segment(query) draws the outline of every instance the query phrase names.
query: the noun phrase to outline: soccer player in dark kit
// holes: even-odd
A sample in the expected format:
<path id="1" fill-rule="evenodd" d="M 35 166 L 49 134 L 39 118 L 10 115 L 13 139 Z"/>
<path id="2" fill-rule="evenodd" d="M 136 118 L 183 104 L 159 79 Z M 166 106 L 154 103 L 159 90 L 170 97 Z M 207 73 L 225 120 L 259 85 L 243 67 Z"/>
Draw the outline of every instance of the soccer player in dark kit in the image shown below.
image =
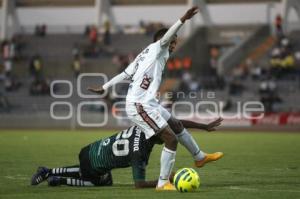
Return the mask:
<path id="1" fill-rule="evenodd" d="M 31 185 L 37 185 L 48 179 L 48 185 L 51 186 L 67 185 L 72 186 L 109 186 L 113 184 L 113 178 L 112 180 L 111 170 L 115 168 L 121 168 L 132 167 L 132 173 L 136 188 L 140 188 L 155 187 L 157 183 L 157 180 L 151 181 L 146 181 L 146 168 L 152 149 L 155 144 L 162 144 L 162 141 L 156 136 L 150 139 L 146 139 L 144 134 L 139 127 L 133 126 L 107 138 L 101 139 L 81 149 L 79 156 L 79 165 L 49 169 L 45 167 L 39 167 L 36 173 L 32 176 Z M 188 121 L 181 121 L 189 128 L 195 128 L 208 131 L 212 131 L 221 124 L 222 119 L 220 118 L 208 124 L 204 124 Z"/>

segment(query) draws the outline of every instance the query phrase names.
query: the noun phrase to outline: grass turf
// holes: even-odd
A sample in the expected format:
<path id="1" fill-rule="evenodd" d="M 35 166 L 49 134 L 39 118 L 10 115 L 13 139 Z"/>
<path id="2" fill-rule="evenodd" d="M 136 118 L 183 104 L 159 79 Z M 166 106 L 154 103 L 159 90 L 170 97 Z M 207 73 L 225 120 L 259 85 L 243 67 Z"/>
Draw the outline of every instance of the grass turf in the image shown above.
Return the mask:
<path id="1" fill-rule="evenodd" d="M 211 198 L 215 199 L 222 198 L 273 198 L 300 198 L 300 160 L 299 156 L 300 148 L 300 134 L 280 133 L 200 133 L 194 132 L 193 135 L 203 150 L 209 152 L 222 151 L 226 154 L 223 159 L 197 170 L 201 179 L 201 186 L 198 192 L 191 193 L 165 192 L 157 192 L 153 189 L 137 190 L 133 188 L 132 181 L 131 168 L 113 170 L 114 186 L 97 188 L 79 188 L 63 186 L 59 187 L 48 187 L 45 183 L 34 187 L 29 185 L 31 176 L 39 165 L 44 165 L 50 167 L 64 166 L 78 164 L 77 156 L 80 149 L 96 139 L 110 135 L 115 132 L 104 131 L 103 132 L 63 131 L 0 131 L 0 198 L 20 198 L 25 199 L 44 198 L 42 199 L 65 198 L 151 198 Z M 158 177 L 161 146 L 156 146 L 151 156 L 147 171 L 147 179 L 154 179 Z M 179 146 L 174 170 L 184 167 L 193 167 L 193 160 L 186 150 Z"/>

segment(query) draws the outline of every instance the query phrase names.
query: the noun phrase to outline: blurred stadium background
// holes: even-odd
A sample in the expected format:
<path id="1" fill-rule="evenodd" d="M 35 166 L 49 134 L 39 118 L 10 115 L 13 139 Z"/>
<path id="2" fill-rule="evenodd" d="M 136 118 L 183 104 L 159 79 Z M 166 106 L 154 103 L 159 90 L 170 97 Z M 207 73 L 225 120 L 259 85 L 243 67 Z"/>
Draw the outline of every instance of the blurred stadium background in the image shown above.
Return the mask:
<path id="1" fill-rule="evenodd" d="M 201 198 L 299 198 L 299 166 L 300 98 L 300 0 L 115 0 L 1 0 L 0 21 L 1 52 L 0 61 L 0 158 L 0 198 L 111 198 L 153 198 L 153 190 L 135 191 L 131 185 L 131 169 L 113 170 L 116 187 L 96 189 L 50 189 L 45 186 L 29 187 L 29 180 L 36 167 L 42 165 L 53 167 L 74 164 L 80 148 L 102 137 L 116 133 L 115 129 L 121 129 L 130 125 L 128 120 L 116 118 L 112 115 L 124 116 L 122 95 L 126 94 L 128 83 L 119 84 L 114 90 L 104 97 L 93 98 L 86 90 L 87 85 L 103 84 L 105 80 L 99 73 L 105 74 L 110 78 L 124 69 L 141 50 L 152 41 L 152 35 L 158 29 L 164 26 L 169 27 L 193 4 L 201 7 L 201 13 L 183 27 L 179 34 L 179 44 L 176 51 L 169 60 L 166 67 L 165 79 L 161 87 L 161 100 L 169 107 L 176 102 L 183 105 L 175 108 L 176 114 L 201 122 L 208 122 L 207 116 L 215 107 L 210 103 L 198 104 L 206 101 L 218 103 L 218 111 L 228 116 L 239 113 L 244 104 L 250 101 L 261 102 L 264 106 L 264 117 L 260 119 L 242 117 L 226 118 L 219 132 L 211 134 L 199 134 L 195 130 L 192 134 L 204 150 L 210 152 L 218 150 L 225 152 L 225 157 L 216 163 L 197 170 L 200 174 L 202 182 Z M 150 179 L 157 177 L 159 166 L 160 147 L 155 147 L 147 174 Z M 179 146 L 174 169 L 192 166 L 192 160 L 187 152 Z M 155 197 L 174 198 L 183 198 L 177 193 L 156 193 Z M 252 106 L 254 116 L 259 113 Z M 196 193 L 190 197 L 199 197 Z M 189 101 L 190 105 L 182 104 Z"/>
<path id="2" fill-rule="evenodd" d="M 300 39 L 299 35 L 300 25 L 300 9 L 299 1 L 287 0 L 266 0 L 262 1 L 222 0 L 195 1 L 191 0 L 147 0 L 142 1 L 128 0 L 1 0 L 1 51 L 0 66 L 1 70 L 0 111 L 0 129 L 51 128 L 76 129 L 85 124 L 94 124 L 104 120 L 103 113 L 108 112 L 108 122 L 105 128 L 127 126 L 126 120 L 116 120 L 110 113 L 122 114 L 121 106 L 112 106 L 116 102 L 125 100 L 117 96 L 126 93 L 126 84 L 118 85 L 113 93 L 102 99 L 82 98 L 77 92 L 77 77 L 83 73 L 105 73 L 109 78 L 125 68 L 138 52 L 152 41 L 153 32 L 163 26 L 170 26 L 188 6 L 197 5 L 201 6 L 201 13 L 179 33 L 180 45 L 167 63 L 166 78 L 161 88 L 161 97 L 167 102 L 189 101 L 194 104 L 209 97 L 207 93 L 211 91 L 215 93 L 212 101 L 220 102 L 219 109 L 229 114 L 239 112 L 239 103 L 250 101 L 261 101 L 265 107 L 265 117 L 259 120 L 253 120 L 244 118 L 225 120 L 223 127 L 236 128 L 262 128 L 299 130 L 300 120 L 300 92 Z M 85 76 L 81 78 L 80 88 L 83 94 L 89 94 L 86 90 L 87 85 L 104 83 L 102 78 Z M 83 104 L 81 118 L 77 118 L 78 104 L 89 101 L 102 101 L 109 105 L 106 110 L 100 105 Z M 50 95 L 51 85 L 56 80 L 66 80 L 72 83 L 72 89 L 65 83 L 56 83 L 52 85 L 54 95 L 72 94 L 66 98 L 55 98 Z M 188 106 L 176 106 L 178 113 L 188 111 Z M 209 104 L 195 111 L 202 113 L 212 108 Z M 187 94 L 166 96 L 163 92 L 183 92 Z M 50 114 L 51 107 L 54 115 L 62 118 L 58 120 L 52 118 Z M 187 95 L 191 92 L 193 97 Z"/>

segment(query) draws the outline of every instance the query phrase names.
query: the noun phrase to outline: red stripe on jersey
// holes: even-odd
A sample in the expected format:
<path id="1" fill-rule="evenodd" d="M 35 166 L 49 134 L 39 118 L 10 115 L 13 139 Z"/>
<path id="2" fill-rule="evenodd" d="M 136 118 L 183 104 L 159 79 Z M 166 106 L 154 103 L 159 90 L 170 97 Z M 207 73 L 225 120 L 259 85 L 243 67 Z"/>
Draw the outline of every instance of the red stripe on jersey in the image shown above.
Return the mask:
<path id="1" fill-rule="evenodd" d="M 156 132 L 157 132 L 161 129 L 158 126 L 153 120 L 146 112 L 143 107 L 142 104 L 138 103 L 135 103 L 136 108 L 138 113 L 147 124 Z"/>

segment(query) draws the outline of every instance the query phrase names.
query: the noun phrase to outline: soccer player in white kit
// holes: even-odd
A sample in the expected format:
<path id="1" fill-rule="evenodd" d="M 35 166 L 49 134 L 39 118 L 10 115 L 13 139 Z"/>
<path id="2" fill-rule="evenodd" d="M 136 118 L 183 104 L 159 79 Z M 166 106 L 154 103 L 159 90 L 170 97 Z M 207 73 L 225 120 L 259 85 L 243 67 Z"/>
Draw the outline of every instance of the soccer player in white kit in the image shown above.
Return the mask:
<path id="1" fill-rule="evenodd" d="M 98 93 L 102 93 L 110 87 L 120 82 L 125 79 L 131 80 L 126 98 L 126 111 L 130 120 L 143 129 L 147 139 L 157 134 L 165 144 L 161 156 L 161 165 L 160 174 L 156 190 L 175 190 L 175 188 L 168 180 L 174 164 L 177 146 L 178 141 L 187 148 L 190 153 L 194 156 L 196 167 L 202 167 L 206 162 L 214 161 L 222 157 L 223 153 L 219 152 L 212 154 L 207 154 L 201 151 L 193 138 L 183 126 L 181 122 L 172 117 L 168 111 L 158 103 L 156 96 L 162 79 L 162 74 L 170 53 L 173 52 L 177 42 L 177 33 L 186 20 L 191 19 L 198 11 L 198 7 L 193 7 L 186 12 L 173 26 L 168 29 L 160 29 L 154 36 L 154 42 L 144 49 L 124 71 L 99 88 L 87 88 L 91 91 Z"/>

